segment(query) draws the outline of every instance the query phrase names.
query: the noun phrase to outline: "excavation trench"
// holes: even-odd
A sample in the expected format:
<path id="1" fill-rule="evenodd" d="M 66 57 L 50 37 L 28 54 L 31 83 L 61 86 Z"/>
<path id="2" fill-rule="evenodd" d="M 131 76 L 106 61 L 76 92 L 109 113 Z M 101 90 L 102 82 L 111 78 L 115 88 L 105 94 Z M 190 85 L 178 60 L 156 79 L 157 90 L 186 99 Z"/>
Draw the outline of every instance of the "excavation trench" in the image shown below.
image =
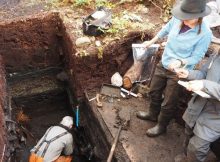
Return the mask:
<path id="1" fill-rule="evenodd" d="M 1 78 L 2 85 L 1 90 L 3 92 L 1 98 L 1 104 L 4 110 L 1 114 L 2 118 L 7 120 L 1 122 L 6 126 L 0 131 L 1 137 L 0 142 L 7 147 L 2 148 L 1 154 L 6 159 L 10 159 L 10 161 L 27 161 L 30 150 L 44 133 L 49 126 L 55 125 L 66 115 L 72 115 L 76 121 L 76 106 L 79 105 L 80 115 L 80 122 L 79 126 L 73 130 L 76 145 L 75 160 L 82 161 L 106 161 L 111 145 L 113 137 L 106 126 L 104 121 L 100 122 L 94 109 L 85 96 L 85 92 L 94 96 L 103 83 L 109 83 L 112 74 L 118 71 L 123 75 L 132 64 L 131 44 L 140 40 L 144 33 L 135 32 L 130 34 L 122 40 L 110 43 L 103 51 L 103 58 L 99 59 L 97 55 L 82 57 L 74 55 L 76 53 L 74 44 L 75 38 L 70 33 L 61 20 L 58 13 L 44 13 L 41 14 L 3 22 L 0 25 L 0 33 L 1 37 L 0 41 L 1 47 L 0 51 L 2 59 L 1 72 L 4 77 Z M 116 155 L 120 158 L 113 159 L 116 161 L 129 161 L 129 157 L 120 143 Z M 147 33 L 144 37 L 148 38 Z"/>
<path id="2" fill-rule="evenodd" d="M 97 108 L 96 101 L 88 101 L 96 96 L 99 91 L 103 83 L 110 83 L 111 76 L 116 72 L 124 75 L 133 63 L 131 44 L 152 38 L 151 31 L 141 32 L 132 32 L 123 38 L 119 40 L 111 42 L 103 48 L 103 54 L 101 59 L 96 52 L 84 57 L 77 55 L 75 43 L 76 37 L 68 27 L 62 20 L 59 13 L 47 12 L 0 22 L 0 115 L 0 124 L 2 127 L 0 130 L 0 147 L 0 158 L 14 162 L 26 162 L 29 154 L 30 150 L 42 136 L 48 127 L 55 125 L 61 120 L 63 116 L 70 115 L 74 117 L 74 121 L 76 121 L 76 109 L 79 105 L 79 126 L 72 131 L 76 147 L 74 154 L 74 160 L 78 162 L 94 161 L 99 162 L 106 161 L 118 127 L 115 123 L 121 124 L 116 120 L 128 112 L 131 114 L 130 126 L 128 130 L 123 130 L 117 146 L 115 152 L 113 161 L 124 162 L 134 161 L 135 162 L 156 161 L 160 162 L 167 161 L 173 161 L 174 157 L 182 151 L 183 131 L 182 127 L 172 121 L 168 128 L 167 134 L 154 139 L 146 137 L 145 130 L 151 127 L 155 124 L 141 121 L 136 118 L 135 113 L 140 110 L 145 110 L 149 103 L 143 98 L 116 99 L 108 98 L 103 99 L 103 109 Z M 178 105 L 179 111 L 176 115 L 177 122 L 182 123 L 181 116 L 186 107 L 187 101 L 191 96 L 183 90 L 181 99 Z M 90 45 L 87 49 L 93 49 Z"/>
<path id="3" fill-rule="evenodd" d="M 145 136 L 145 130 L 153 126 L 153 123 L 148 123 L 138 120 L 135 115 L 138 110 L 145 110 L 149 103 L 145 98 L 132 98 L 127 99 L 103 98 L 103 109 L 97 108 L 96 100 L 88 101 L 95 97 L 104 83 L 110 83 L 111 76 L 116 72 L 124 75 L 133 63 L 132 51 L 131 47 L 132 43 L 137 43 L 151 38 L 151 31 L 141 32 L 131 32 L 121 40 L 113 41 L 104 47 L 102 58 L 98 57 L 98 53 L 93 53 L 87 56 L 81 56 L 77 55 L 77 48 L 75 44 L 76 37 L 60 17 L 59 13 L 48 12 L 6 21 L 0 23 L 0 63 L 1 61 L 0 70 L 0 99 L 1 105 L 0 113 L 1 117 L 0 123 L 3 127 L 0 132 L 0 145 L 5 146 L 0 149 L 2 157 L 12 162 L 19 161 L 26 162 L 29 154 L 30 150 L 42 136 L 48 127 L 55 125 L 61 120 L 63 116 L 69 115 L 74 117 L 76 128 L 72 130 L 76 147 L 74 154 L 74 160 L 78 162 L 85 161 L 105 162 L 107 158 L 116 133 L 121 122 L 119 119 L 129 112 L 130 116 L 130 125 L 128 129 L 122 131 L 114 156 L 113 161 L 123 162 L 136 161 L 172 161 L 175 156 L 182 151 L 181 145 L 183 138 L 183 128 L 174 122 L 169 126 L 167 134 L 156 139 L 151 139 Z M 176 116 L 177 122 L 182 123 L 181 116 L 190 95 L 183 90 L 181 99 L 178 105 L 180 111 Z M 79 105 L 79 116 L 76 117 L 77 107 Z M 91 45 L 85 49 L 92 49 Z M 159 156 L 155 153 L 160 150 Z"/>

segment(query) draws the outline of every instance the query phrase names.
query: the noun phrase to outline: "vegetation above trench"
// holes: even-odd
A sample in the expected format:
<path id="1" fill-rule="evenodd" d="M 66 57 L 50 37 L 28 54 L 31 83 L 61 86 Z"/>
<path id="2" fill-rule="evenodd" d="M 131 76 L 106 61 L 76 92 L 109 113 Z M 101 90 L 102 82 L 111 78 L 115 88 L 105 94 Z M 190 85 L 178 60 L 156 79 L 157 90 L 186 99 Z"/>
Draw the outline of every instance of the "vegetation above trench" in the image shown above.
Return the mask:
<path id="1" fill-rule="evenodd" d="M 59 12 L 62 19 L 68 31 L 72 36 L 73 42 L 79 38 L 85 37 L 82 31 L 82 21 L 85 17 L 94 12 L 96 8 L 100 6 L 104 6 L 112 10 L 112 27 L 106 31 L 102 36 L 96 37 L 89 37 L 89 43 L 80 47 L 76 47 L 76 51 L 75 55 L 83 56 L 94 55 L 98 55 L 98 58 L 102 58 L 103 52 L 104 47 L 109 44 L 113 41 L 117 41 L 125 37 L 129 33 L 133 31 L 139 31 L 144 33 L 144 31 L 149 30 L 153 33 L 157 31 L 161 27 L 162 23 L 167 21 L 170 17 L 170 9 L 174 2 L 174 0 L 167 0 L 163 1 L 153 0 L 148 1 L 140 0 L 122 0 L 118 1 L 114 0 L 109 1 L 107 0 L 35 0 L 37 1 L 29 0 L 24 0 L 15 5 L 15 2 L 11 8 L 9 5 L 10 11 L 7 15 L 8 10 L 0 7 L 1 18 L 11 18 L 38 13 L 42 11 L 48 11 Z"/>

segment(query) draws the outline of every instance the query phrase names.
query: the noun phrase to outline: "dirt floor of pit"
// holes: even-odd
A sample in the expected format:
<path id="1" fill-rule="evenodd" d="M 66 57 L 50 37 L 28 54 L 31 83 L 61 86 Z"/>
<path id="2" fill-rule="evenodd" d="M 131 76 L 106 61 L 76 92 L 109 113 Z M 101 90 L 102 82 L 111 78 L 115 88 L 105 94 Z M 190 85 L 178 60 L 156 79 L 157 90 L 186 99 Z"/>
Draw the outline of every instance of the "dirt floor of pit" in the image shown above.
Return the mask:
<path id="1" fill-rule="evenodd" d="M 113 138 L 117 134 L 118 126 L 130 115 L 130 122 L 129 126 L 126 130 L 122 130 L 119 140 L 126 152 L 132 162 L 173 162 L 175 156 L 183 151 L 182 145 L 184 137 L 184 131 L 183 127 L 178 124 L 173 120 L 168 127 L 167 133 L 156 138 L 150 138 L 145 135 L 146 130 L 152 127 L 156 123 L 147 121 L 139 120 L 136 116 L 136 112 L 140 110 L 147 110 L 149 103 L 149 99 L 140 98 L 136 98 L 132 97 L 128 99 L 112 99 L 108 97 L 102 100 L 103 107 L 98 109 L 96 101 L 90 101 L 93 108 L 97 109 L 101 116 L 101 119 L 99 119 L 99 122 L 104 122 Z M 213 162 L 216 160 L 213 154 L 211 152 L 207 160 L 209 162 Z"/>

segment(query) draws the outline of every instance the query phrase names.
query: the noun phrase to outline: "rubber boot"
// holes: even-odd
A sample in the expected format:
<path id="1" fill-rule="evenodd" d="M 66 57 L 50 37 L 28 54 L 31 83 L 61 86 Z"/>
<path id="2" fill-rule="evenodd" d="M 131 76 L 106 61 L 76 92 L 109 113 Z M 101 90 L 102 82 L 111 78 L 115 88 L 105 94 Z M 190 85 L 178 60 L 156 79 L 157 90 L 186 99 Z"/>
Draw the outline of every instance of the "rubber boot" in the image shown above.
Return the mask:
<path id="1" fill-rule="evenodd" d="M 184 154 L 180 154 L 175 157 L 174 162 L 199 162 L 201 161 L 197 160 L 194 154 L 190 152 L 189 153 L 188 151 L 187 156 Z"/>
<path id="2" fill-rule="evenodd" d="M 148 111 L 144 112 L 146 111 L 138 111 L 136 114 L 137 118 L 141 119 L 142 120 L 147 120 L 155 122 L 158 120 L 158 116 L 160 112 L 161 107 L 160 104 L 155 104 L 151 103 L 151 104 Z"/>
<path id="3" fill-rule="evenodd" d="M 183 153 L 180 154 L 175 157 L 174 161 L 177 162 L 186 162 L 190 160 L 187 156 L 187 150 L 189 143 L 190 139 L 193 135 L 193 129 L 191 129 L 186 123 L 185 128 L 185 135 L 183 143 Z M 192 157 L 192 155 L 188 155 L 191 157 Z"/>
<path id="4" fill-rule="evenodd" d="M 188 161 L 187 156 L 183 153 L 182 154 L 178 154 L 176 157 L 175 155 L 174 162 L 187 162 Z"/>
<path id="5" fill-rule="evenodd" d="M 191 128 L 186 124 L 185 125 L 185 135 L 183 143 L 183 146 L 184 154 L 187 155 L 187 148 L 189 144 L 190 138 L 193 136 L 194 132 L 193 134 L 193 129 Z"/>
<path id="6" fill-rule="evenodd" d="M 146 111 L 138 111 L 136 115 L 137 117 L 138 118 L 142 120 L 147 120 L 151 121 L 156 122 L 157 120 L 158 115 L 152 112 L 148 111 L 144 112 Z"/>
<path id="7" fill-rule="evenodd" d="M 146 135 L 150 137 L 156 137 L 162 134 L 166 133 L 166 130 L 170 120 L 172 119 L 172 116 L 170 115 L 160 114 L 159 116 L 158 123 L 154 127 L 147 130 Z"/>
<path id="8" fill-rule="evenodd" d="M 160 112 L 160 106 L 155 106 L 153 107 L 149 107 L 149 110 L 147 111 L 138 111 L 136 115 L 137 117 L 138 118 L 142 120 L 149 120 L 155 122 L 157 121 L 158 116 Z"/>

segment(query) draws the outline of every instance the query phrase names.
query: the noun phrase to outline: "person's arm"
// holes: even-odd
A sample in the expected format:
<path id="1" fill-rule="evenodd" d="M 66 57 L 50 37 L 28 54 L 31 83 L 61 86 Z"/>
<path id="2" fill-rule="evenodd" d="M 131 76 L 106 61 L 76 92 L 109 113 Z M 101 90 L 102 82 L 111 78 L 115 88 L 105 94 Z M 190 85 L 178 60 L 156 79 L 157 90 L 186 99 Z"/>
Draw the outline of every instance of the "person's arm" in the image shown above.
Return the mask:
<path id="1" fill-rule="evenodd" d="M 211 43 L 212 35 L 210 32 L 208 33 L 206 33 L 206 35 L 202 37 L 196 45 L 193 51 L 191 56 L 187 58 L 183 59 L 181 59 L 182 63 L 185 65 L 193 65 L 197 64 L 201 59 L 202 61 L 202 59 L 207 51 L 210 43 Z"/>
<path id="2" fill-rule="evenodd" d="M 161 39 L 168 35 L 171 30 L 174 23 L 175 23 L 175 19 L 173 16 L 168 23 L 164 26 L 162 28 L 157 34 L 156 37 L 159 37 L 157 38 Z"/>
<path id="3" fill-rule="evenodd" d="M 71 155 L 73 152 L 73 139 L 72 135 L 68 134 L 68 137 L 65 148 L 64 147 L 63 153 L 66 155 Z"/>
<path id="4" fill-rule="evenodd" d="M 146 48 L 150 46 L 159 40 L 159 38 L 160 37 L 156 36 L 154 38 L 149 41 L 146 41 L 142 43 L 144 44 Z"/>
<path id="5" fill-rule="evenodd" d="M 219 101 L 220 101 L 220 85 L 219 83 L 207 80 L 203 80 L 203 90 L 211 96 Z"/>
<path id="6" fill-rule="evenodd" d="M 148 47 L 156 42 L 160 39 L 163 38 L 168 35 L 171 29 L 174 22 L 174 18 L 175 20 L 174 16 L 172 19 L 171 17 L 171 20 L 163 27 L 162 28 L 157 34 L 154 38 L 149 41 L 146 41 L 142 43 L 146 45 L 146 47 Z"/>
<path id="7" fill-rule="evenodd" d="M 205 79 L 207 74 L 208 69 L 210 65 L 214 58 L 212 57 L 210 57 L 201 67 L 199 70 L 192 70 L 188 71 L 188 70 L 182 68 L 178 69 L 175 70 L 175 71 L 177 74 L 179 78 L 186 78 L 188 80 L 198 80 Z"/>

